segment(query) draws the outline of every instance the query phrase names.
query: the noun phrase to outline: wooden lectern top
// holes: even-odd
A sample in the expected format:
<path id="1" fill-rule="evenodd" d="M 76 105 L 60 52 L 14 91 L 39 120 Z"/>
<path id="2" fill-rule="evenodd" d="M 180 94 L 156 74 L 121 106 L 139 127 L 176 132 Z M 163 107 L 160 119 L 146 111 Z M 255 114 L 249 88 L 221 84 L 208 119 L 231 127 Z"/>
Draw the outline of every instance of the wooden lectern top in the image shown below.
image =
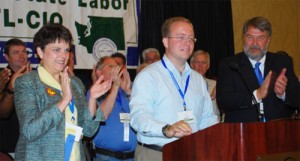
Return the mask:
<path id="1" fill-rule="evenodd" d="M 183 161 L 194 160 L 201 161 L 199 160 L 208 161 L 232 161 L 236 160 L 241 161 L 255 161 L 259 155 L 272 154 L 278 153 L 300 151 L 300 120 L 285 120 L 283 121 L 277 121 L 262 123 L 220 123 L 212 126 L 188 136 L 182 138 L 171 143 L 167 144 L 163 147 L 163 161 Z"/>

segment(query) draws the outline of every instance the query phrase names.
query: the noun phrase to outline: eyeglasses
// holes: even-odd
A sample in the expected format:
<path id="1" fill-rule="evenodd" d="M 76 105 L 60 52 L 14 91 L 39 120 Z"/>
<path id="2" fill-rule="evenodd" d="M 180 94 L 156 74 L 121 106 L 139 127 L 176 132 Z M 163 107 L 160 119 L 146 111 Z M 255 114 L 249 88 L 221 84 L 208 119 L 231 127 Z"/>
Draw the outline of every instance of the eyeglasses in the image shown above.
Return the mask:
<path id="1" fill-rule="evenodd" d="M 103 64 L 96 68 L 97 69 L 101 69 L 105 67 L 113 68 L 118 66 L 120 65 L 108 64 Z"/>
<path id="2" fill-rule="evenodd" d="M 181 42 L 186 42 L 187 41 L 191 43 L 195 43 L 197 39 L 196 38 L 192 36 L 180 35 L 181 36 L 168 37 L 166 38 L 170 38 L 168 39 L 173 38 L 179 40 Z"/>

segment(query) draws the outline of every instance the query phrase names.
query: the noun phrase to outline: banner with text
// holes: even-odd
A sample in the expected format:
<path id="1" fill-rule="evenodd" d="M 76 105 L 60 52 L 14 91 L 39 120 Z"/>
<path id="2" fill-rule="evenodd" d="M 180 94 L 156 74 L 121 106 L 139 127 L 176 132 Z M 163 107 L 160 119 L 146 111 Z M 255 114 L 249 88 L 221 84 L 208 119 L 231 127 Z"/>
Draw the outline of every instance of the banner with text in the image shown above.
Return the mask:
<path id="1" fill-rule="evenodd" d="M 74 40 L 74 58 L 75 68 L 80 69 L 91 69 L 101 56 L 108 56 L 116 52 L 124 53 L 127 57 L 127 64 L 129 68 L 137 67 L 139 59 L 137 45 L 138 47 L 138 12 L 139 0 L 1 0 L 0 11 L 0 67 L 5 67 L 7 63 L 4 57 L 4 53 L 5 42 L 12 38 L 18 38 L 26 43 L 28 53 L 28 57 L 33 67 L 39 63 L 38 57 L 32 43 L 34 35 L 45 23 L 50 22 L 60 23 L 70 29 Z"/>

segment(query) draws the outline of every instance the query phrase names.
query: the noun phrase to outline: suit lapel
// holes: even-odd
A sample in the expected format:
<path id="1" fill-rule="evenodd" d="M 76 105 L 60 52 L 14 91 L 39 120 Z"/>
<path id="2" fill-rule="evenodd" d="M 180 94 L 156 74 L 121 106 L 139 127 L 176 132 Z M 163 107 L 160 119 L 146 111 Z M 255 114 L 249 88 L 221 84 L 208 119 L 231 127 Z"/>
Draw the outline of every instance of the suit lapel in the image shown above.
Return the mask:
<path id="1" fill-rule="evenodd" d="M 246 53 L 242 53 L 240 63 L 241 61 L 240 68 L 240 69 L 243 75 L 244 75 L 247 82 L 251 91 L 252 91 L 258 88 L 259 86 L 259 85 L 258 81 L 254 72 L 254 70 L 251 63 L 245 54 Z"/>
<path id="2" fill-rule="evenodd" d="M 272 68 L 272 64 L 273 60 L 272 62 L 272 56 L 271 58 L 272 55 L 268 53 L 267 52 L 265 61 L 264 74 L 264 79 L 266 77 L 269 72 Z"/>

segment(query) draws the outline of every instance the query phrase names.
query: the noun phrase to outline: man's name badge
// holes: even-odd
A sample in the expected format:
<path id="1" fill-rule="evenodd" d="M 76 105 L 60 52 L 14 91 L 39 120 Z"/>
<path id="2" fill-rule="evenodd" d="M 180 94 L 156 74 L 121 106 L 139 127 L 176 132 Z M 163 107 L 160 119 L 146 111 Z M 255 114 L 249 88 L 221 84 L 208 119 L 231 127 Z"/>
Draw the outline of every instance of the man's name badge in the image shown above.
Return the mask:
<path id="1" fill-rule="evenodd" d="M 178 121 L 181 121 L 182 120 L 190 124 L 195 122 L 194 113 L 192 110 L 188 110 L 186 111 L 178 112 Z"/>
<path id="2" fill-rule="evenodd" d="M 125 123 L 130 123 L 130 117 L 129 113 L 120 113 L 120 122 Z"/>
<path id="3" fill-rule="evenodd" d="M 129 113 L 120 113 L 120 122 L 123 123 L 124 127 L 124 132 L 123 141 L 128 142 L 129 142 L 129 130 L 130 126 L 129 125 L 130 121 L 130 117 Z"/>

